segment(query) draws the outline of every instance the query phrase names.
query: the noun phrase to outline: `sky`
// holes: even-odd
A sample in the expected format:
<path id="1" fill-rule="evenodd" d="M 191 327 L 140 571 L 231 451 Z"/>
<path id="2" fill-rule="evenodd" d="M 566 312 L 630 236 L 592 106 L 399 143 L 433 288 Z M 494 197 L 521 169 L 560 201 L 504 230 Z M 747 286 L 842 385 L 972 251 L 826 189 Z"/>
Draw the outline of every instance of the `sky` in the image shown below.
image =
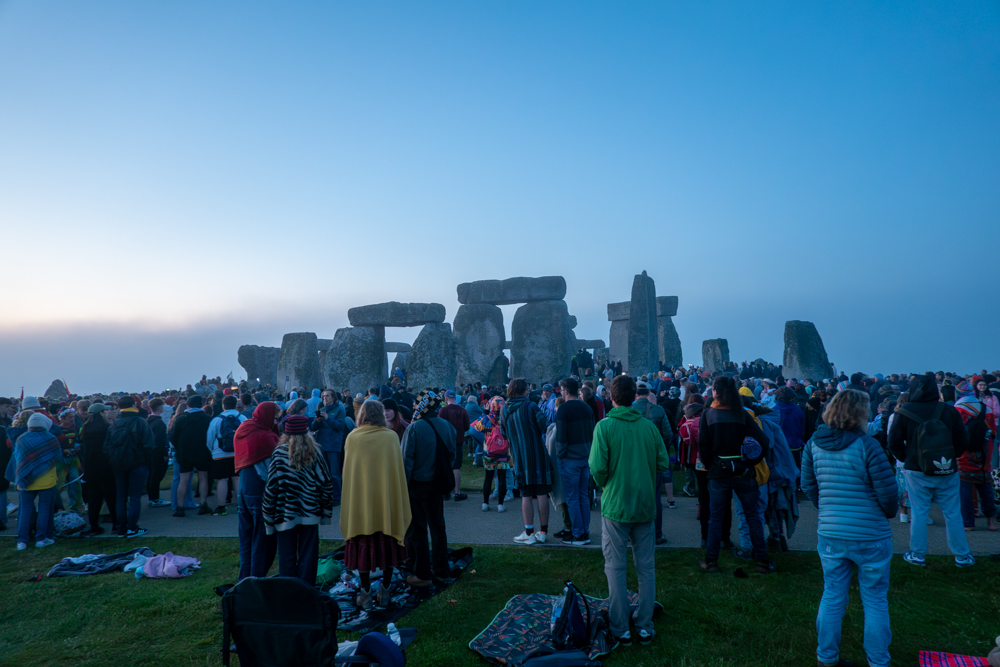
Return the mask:
<path id="1" fill-rule="evenodd" d="M 240 344 L 279 345 L 285 332 L 310 331 L 331 339 L 352 306 L 391 301 L 442 302 L 453 319 L 459 282 L 563 274 L 578 338 L 608 338 L 607 303 L 628 300 L 634 275 L 646 269 L 660 294 L 679 296 L 677 327 L 687 362 L 700 364 L 702 339 L 727 337 L 733 358 L 781 361 L 785 320 L 814 321 L 837 368 L 875 372 L 1000 368 L 995 278 L 1000 228 L 1000 5 L 991 1 L 797 3 L 419 2 L 247 3 L 0 1 L 0 282 L 0 394 L 40 393 L 57 377 L 79 393 L 176 388 L 208 375 L 244 374 L 235 357 Z M 389 329 L 387 338 L 411 343 L 419 329 Z M 515 307 L 504 307 L 508 331 Z"/>

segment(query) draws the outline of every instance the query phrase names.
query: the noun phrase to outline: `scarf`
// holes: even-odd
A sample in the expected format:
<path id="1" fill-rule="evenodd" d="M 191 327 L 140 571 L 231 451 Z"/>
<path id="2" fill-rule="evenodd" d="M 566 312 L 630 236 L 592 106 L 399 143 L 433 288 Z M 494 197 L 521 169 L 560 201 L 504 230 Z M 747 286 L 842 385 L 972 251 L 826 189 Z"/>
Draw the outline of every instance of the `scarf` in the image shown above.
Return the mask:
<path id="1" fill-rule="evenodd" d="M 269 401 L 258 404 L 251 418 L 241 423 L 234 436 L 234 462 L 236 471 L 249 467 L 270 457 L 276 447 L 279 437 L 274 422 L 277 407 L 275 403 Z"/>
<path id="2" fill-rule="evenodd" d="M 710 407 L 713 409 L 726 410 L 730 410 L 731 408 L 722 404 L 716 399 L 714 399 Z"/>
<path id="3" fill-rule="evenodd" d="M 57 437 L 46 431 L 28 431 L 17 438 L 13 451 L 14 465 L 14 481 L 18 489 L 26 489 L 40 477 L 49 471 L 61 454 L 61 450 Z"/>

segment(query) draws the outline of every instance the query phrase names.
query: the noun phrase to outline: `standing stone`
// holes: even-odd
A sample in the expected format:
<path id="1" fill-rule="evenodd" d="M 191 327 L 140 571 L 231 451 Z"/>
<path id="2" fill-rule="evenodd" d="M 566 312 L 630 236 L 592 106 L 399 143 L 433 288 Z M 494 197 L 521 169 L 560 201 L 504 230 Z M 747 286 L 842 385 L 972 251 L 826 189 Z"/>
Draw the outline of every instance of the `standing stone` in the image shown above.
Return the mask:
<path id="1" fill-rule="evenodd" d="M 728 340 L 719 338 L 721 339 L 712 339 L 703 341 L 702 351 L 703 361 L 703 366 L 708 373 L 713 374 L 724 370 L 723 363 L 730 361 Z"/>
<path id="2" fill-rule="evenodd" d="M 628 372 L 634 376 L 659 371 L 657 320 L 657 310 L 654 281 L 644 271 L 639 275 L 635 276 L 632 289 L 629 312 L 628 357 Z"/>
<path id="3" fill-rule="evenodd" d="M 277 386 L 277 372 L 281 348 L 252 345 L 242 345 L 238 351 L 238 363 L 246 371 L 248 382 L 252 384 L 259 382 L 265 385 Z"/>
<path id="4" fill-rule="evenodd" d="M 569 375 L 571 359 L 575 351 L 573 345 L 575 338 L 570 327 L 570 318 L 565 300 L 532 302 L 520 307 L 516 312 L 511 326 L 511 364 L 510 377 L 515 378 L 524 378 L 530 383 L 540 384 L 563 378 Z"/>
<path id="5" fill-rule="evenodd" d="M 488 304 L 460 305 L 453 322 L 456 354 L 457 373 L 456 384 L 460 386 L 477 381 L 486 383 L 497 358 L 502 355 L 505 338 L 505 331 L 502 311 L 496 306 Z"/>
<path id="6" fill-rule="evenodd" d="M 782 374 L 786 379 L 794 378 L 800 381 L 807 377 L 815 382 L 832 377 L 831 366 L 821 338 L 814 324 L 809 321 L 786 321 L 784 335 L 784 348 Z"/>
<path id="7" fill-rule="evenodd" d="M 425 387 L 435 387 L 444 390 L 454 389 L 457 372 L 456 363 L 455 341 L 450 324 L 444 323 L 431 323 L 425 325 L 415 340 L 408 361 L 407 385 L 413 388 L 417 392 Z"/>
<path id="8" fill-rule="evenodd" d="M 507 305 L 547 300 L 564 300 L 567 289 L 565 279 L 561 276 L 538 277 L 540 278 L 517 277 L 504 280 L 486 280 L 460 284 L 457 288 L 458 300 L 461 305 L 482 303 L 496 305 Z"/>
<path id="9" fill-rule="evenodd" d="M 628 372 L 628 355 L 630 302 L 620 302 L 607 305 L 608 318 L 611 323 L 609 339 L 610 343 L 609 352 L 609 359 L 610 363 L 622 362 L 624 372 Z"/>
<path id="10" fill-rule="evenodd" d="M 278 390 L 284 392 L 295 387 L 303 387 L 308 392 L 315 388 L 323 388 L 323 383 L 318 361 L 317 337 L 315 333 L 302 333 L 286 333 L 283 338 L 277 370 L 278 380 Z"/>
<path id="11" fill-rule="evenodd" d="M 505 355 L 501 354 L 496 358 L 486 381 L 487 386 L 498 390 L 509 382 L 508 372 L 509 362 Z"/>
<path id="12" fill-rule="evenodd" d="M 404 378 L 408 381 L 407 369 L 410 352 L 397 352 L 389 368 L 389 374 L 390 384 L 394 376 L 393 374 L 396 368 L 398 368 L 404 373 Z"/>
<path id="13" fill-rule="evenodd" d="M 678 297 L 674 296 L 656 297 L 657 312 L 658 350 L 659 358 L 665 365 L 674 367 L 682 365 L 682 354 L 680 340 L 671 318 L 677 313 Z"/>
<path id="14" fill-rule="evenodd" d="M 339 391 L 347 387 L 353 394 L 366 393 L 369 388 L 381 385 L 387 376 L 387 357 L 385 351 L 385 327 L 374 327 L 362 326 L 341 328 L 336 331 L 331 347 L 327 354 L 326 366 L 324 370 L 327 386 Z"/>
<path id="15" fill-rule="evenodd" d="M 404 343 L 396 342 L 386 342 L 385 347 L 387 353 L 392 353 L 409 352 L 412 350 L 412 346 L 408 344 Z"/>
<path id="16" fill-rule="evenodd" d="M 69 397 L 69 393 L 65 385 L 62 381 L 57 379 L 53 381 L 43 395 L 44 397 L 52 399 L 61 400 Z"/>
<path id="17" fill-rule="evenodd" d="M 384 303 L 351 308 L 348 312 L 349 323 L 353 326 L 367 326 L 400 327 L 421 326 L 428 323 L 441 323 L 445 320 L 446 311 L 444 305 L 433 303 L 410 303 L 388 302 Z"/>

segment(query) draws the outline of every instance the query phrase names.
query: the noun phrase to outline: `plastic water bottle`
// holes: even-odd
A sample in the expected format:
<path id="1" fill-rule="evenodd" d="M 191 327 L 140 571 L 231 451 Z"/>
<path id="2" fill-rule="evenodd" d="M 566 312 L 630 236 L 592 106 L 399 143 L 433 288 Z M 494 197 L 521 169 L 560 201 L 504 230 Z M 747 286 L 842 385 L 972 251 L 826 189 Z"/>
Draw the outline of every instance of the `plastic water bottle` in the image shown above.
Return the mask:
<path id="1" fill-rule="evenodd" d="M 401 637 L 399 632 L 394 623 L 390 622 L 387 627 L 387 633 L 390 638 L 397 646 L 401 646 Z"/>

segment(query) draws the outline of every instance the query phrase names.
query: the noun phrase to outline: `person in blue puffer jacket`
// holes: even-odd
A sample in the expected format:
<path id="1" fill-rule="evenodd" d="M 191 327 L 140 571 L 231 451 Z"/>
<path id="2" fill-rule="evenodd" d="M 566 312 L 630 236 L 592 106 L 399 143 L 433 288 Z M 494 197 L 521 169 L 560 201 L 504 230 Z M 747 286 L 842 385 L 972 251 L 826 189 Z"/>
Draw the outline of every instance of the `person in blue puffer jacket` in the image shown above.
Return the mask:
<path id="1" fill-rule="evenodd" d="M 868 394 L 847 388 L 837 393 L 824 411 L 824 421 L 804 448 L 801 475 L 802 489 L 819 510 L 818 550 L 824 574 L 824 591 L 817 614 L 818 664 L 832 666 L 851 664 L 838 657 L 842 618 L 848 602 L 848 591 L 855 566 L 865 617 L 864 645 L 869 664 L 873 667 L 889 666 L 890 660 L 888 649 L 891 639 L 887 596 L 892 548 L 892 535 L 888 520 L 897 513 L 898 493 L 894 472 L 878 442 L 865 432 L 870 411 Z"/>

